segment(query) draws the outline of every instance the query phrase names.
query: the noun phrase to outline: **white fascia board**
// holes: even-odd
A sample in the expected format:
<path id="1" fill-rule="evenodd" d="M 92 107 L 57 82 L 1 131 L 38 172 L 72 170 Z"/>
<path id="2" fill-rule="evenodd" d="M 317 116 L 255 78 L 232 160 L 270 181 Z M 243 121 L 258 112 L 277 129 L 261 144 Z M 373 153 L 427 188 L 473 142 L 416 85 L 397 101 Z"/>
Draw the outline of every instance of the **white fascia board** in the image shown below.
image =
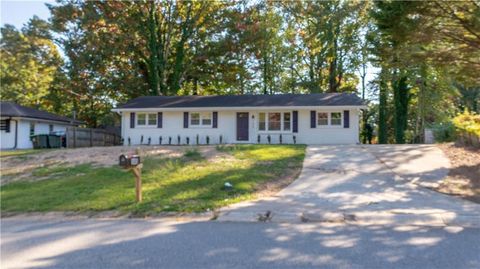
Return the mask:
<path id="1" fill-rule="evenodd" d="M 112 112 L 118 112 L 116 113 L 125 112 L 145 112 L 168 111 L 225 111 L 246 111 L 283 110 L 318 110 L 316 109 L 324 110 L 361 109 L 365 109 L 368 107 L 364 105 L 360 106 L 268 106 L 240 107 L 185 107 L 165 108 L 159 107 L 161 108 L 118 108 L 112 109 Z"/>
<path id="2" fill-rule="evenodd" d="M 35 122 L 52 124 L 61 125 L 72 126 L 76 126 L 75 124 L 67 123 L 69 122 L 59 121 L 49 120 L 36 118 L 24 117 L 7 117 L 10 118 L 13 120 L 18 120 L 31 121 Z M 7 118 L 6 116 L 5 118 Z"/>

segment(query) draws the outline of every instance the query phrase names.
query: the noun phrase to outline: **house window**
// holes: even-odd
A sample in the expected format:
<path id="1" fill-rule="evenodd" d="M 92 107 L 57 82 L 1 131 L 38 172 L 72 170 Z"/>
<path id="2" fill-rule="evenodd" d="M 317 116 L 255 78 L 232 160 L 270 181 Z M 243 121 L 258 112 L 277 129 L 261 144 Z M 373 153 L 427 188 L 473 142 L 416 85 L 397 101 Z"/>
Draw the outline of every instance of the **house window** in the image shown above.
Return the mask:
<path id="1" fill-rule="evenodd" d="M 282 112 L 260 112 L 258 115 L 258 131 L 290 131 L 292 127 L 291 120 L 291 112 L 286 112 L 280 113 Z"/>
<path id="2" fill-rule="evenodd" d="M 190 125 L 195 127 L 195 126 L 199 127 L 201 126 L 205 127 L 212 126 L 212 113 L 210 112 L 191 112 L 190 115 Z"/>
<path id="3" fill-rule="evenodd" d="M 151 126 L 156 126 L 157 124 L 157 114 L 155 113 L 149 113 L 148 116 L 148 125 Z"/>
<path id="4" fill-rule="evenodd" d="M 203 126 L 210 126 L 212 123 L 212 118 L 211 113 L 205 112 L 203 113 L 201 113 L 201 122 Z"/>
<path id="5" fill-rule="evenodd" d="M 146 124 L 146 114 L 142 113 L 141 115 L 140 112 L 137 116 L 137 125 L 141 126 L 145 126 Z"/>
<path id="6" fill-rule="evenodd" d="M 317 121 L 317 125 L 328 125 L 328 113 L 323 112 L 319 112 L 317 118 L 318 118 Z"/>
<path id="7" fill-rule="evenodd" d="M 290 112 L 287 112 L 283 113 L 283 130 L 286 131 L 290 131 L 291 129 L 291 114 Z"/>
<path id="8" fill-rule="evenodd" d="M 157 124 L 157 114 L 155 113 L 138 113 L 137 118 L 137 125 L 140 126 L 156 126 Z"/>
<path id="9" fill-rule="evenodd" d="M 271 131 L 276 131 L 281 130 L 281 113 L 268 113 L 268 130 Z"/>
<path id="10" fill-rule="evenodd" d="M 35 123 L 34 122 L 30 122 L 30 136 L 34 135 L 35 133 Z"/>
<path id="11" fill-rule="evenodd" d="M 54 125 L 50 124 L 49 127 L 49 132 L 53 132 L 54 130 Z"/>
<path id="12" fill-rule="evenodd" d="M 333 112 L 330 114 L 331 116 L 330 124 L 333 125 L 337 126 L 342 124 L 341 123 L 342 117 L 341 112 Z"/>
<path id="13" fill-rule="evenodd" d="M 265 131 L 266 129 L 266 114 L 264 113 L 259 113 L 259 130 L 261 131 Z"/>
<path id="14" fill-rule="evenodd" d="M 198 113 L 194 112 L 196 113 L 191 113 L 190 116 L 190 125 L 195 126 L 199 126 L 200 124 L 200 113 Z"/>

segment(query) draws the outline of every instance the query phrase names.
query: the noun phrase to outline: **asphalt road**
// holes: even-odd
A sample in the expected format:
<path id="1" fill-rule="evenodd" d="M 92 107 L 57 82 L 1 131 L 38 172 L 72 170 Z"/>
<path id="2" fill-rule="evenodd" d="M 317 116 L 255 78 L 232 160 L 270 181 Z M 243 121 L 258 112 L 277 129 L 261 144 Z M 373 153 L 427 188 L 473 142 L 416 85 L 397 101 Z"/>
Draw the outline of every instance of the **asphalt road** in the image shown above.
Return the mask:
<path id="1" fill-rule="evenodd" d="M 20 218 L 1 219 L 1 268 L 230 268 L 392 268 L 480 268 L 480 229 L 453 227 L 440 227 L 432 228 L 409 226 L 388 227 L 376 226 L 359 226 L 336 224 L 303 224 L 204 222 L 180 222 L 157 219 L 146 220 L 132 219 L 101 220 L 95 219 L 58 219 Z"/>

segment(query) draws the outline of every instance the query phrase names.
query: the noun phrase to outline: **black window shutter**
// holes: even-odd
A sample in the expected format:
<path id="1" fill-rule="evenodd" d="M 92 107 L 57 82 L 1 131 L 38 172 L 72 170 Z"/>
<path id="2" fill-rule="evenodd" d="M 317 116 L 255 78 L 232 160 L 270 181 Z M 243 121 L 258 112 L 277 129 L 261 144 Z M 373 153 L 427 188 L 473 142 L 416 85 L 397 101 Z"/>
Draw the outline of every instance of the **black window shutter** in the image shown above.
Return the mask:
<path id="1" fill-rule="evenodd" d="M 163 114 L 162 112 L 158 112 L 157 117 L 157 128 L 162 128 L 163 126 Z"/>
<path id="2" fill-rule="evenodd" d="M 130 114 L 130 128 L 134 128 L 135 126 L 135 114 L 136 113 L 132 112 Z"/>
<path id="3" fill-rule="evenodd" d="M 188 112 L 184 112 L 184 119 L 183 126 L 184 128 L 188 128 L 188 121 L 189 117 L 188 116 Z"/>
<path id="4" fill-rule="evenodd" d="M 316 111 L 311 111 L 311 128 L 316 128 Z"/>
<path id="5" fill-rule="evenodd" d="M 6 121 L 6 130 L 5 128 L 6 133 L 10 133 L 10 128 L 11 124 L 10 126 L 11 121 L 12 120 L 8 119 Z"/>
<path id="6" fill-rule="evenodd" d="M 218 112 L 213 112 L 212 126 L 213 128 L 217 128 L 218 126 Z"/>
<path id="7" fill-rule="evenodd" d="M 293 111 L 293 125 L 292 130 L 294 133 L 298 133 L 298 111 Z"/>
<path id="8" fill-rule="evenodd" d="M 349 110 L 345 110 L 344 113 L 344 128 L 349 128 L 349 122 L 350 124 L 349 115 Z"/>

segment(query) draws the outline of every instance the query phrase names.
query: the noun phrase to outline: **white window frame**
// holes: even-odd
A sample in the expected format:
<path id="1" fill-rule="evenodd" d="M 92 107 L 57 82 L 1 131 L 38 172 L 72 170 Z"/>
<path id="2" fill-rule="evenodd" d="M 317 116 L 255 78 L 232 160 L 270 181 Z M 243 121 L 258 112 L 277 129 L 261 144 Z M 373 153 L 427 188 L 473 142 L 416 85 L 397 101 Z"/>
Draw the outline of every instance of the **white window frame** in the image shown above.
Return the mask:
<path id="1" fill-rule="evenodd" d="M 213 112 L 208 112 L 203 111 L 199 112 L 193 111 L 195 112 L 189 112 L 189 127 L 194 128 L 212 128 L 213 124 Z M 199 124 L 197 125 L 192 124 L 191 119 L 192 119 L 191 115 L 197 113 L 199 114 Z M 210 119 L 210 124 L 203 124 L 203 120 L 207 118 L 207 117 L 204 116 L 207 114 L 208 114 Z"/>
<path id="2" fill-rule="evenodd" d="M 146 112 L 144 113 L 137 113 L 135 122 L 137 127 L 142 128 L 148 128 L 157 127 L 158 121 L 158 113 Z M 141 115 L 145 115 L 145 124 L 139 124 L 139 116 Z M 151 115 L 155 120 L 155 124 L 149 124 L 149 121 Z"/>
<path id="3" fill-rule="evenodd" d="M 293 115 L 292 111 L 261 111 L 257 113 L 257 117 L 256 128 L 258 133 L 292 133 L 293 125 Z M 280 113 L 280 130 L 269 130 L 269 113 Z M 284 121 L 284 117 L 285 113 L 289 113 L 290 115 L 290 129 L 288 130 L 284 130 L 284 126 L 285 122 Z M 260 130 L 260 116 L 261 112 L 265 114 L 265 130 Z"/>
<path id="4" fill-rule="evenodd" d="M 316 111 L 316 127 L 319 128 L 343 128 L 344 115 L 342 111 Z M 328 125 L 319 125 L 318 122 L 318 113 L 327 113 L 327 119 L 328 117 L 327 124 Z M 338 125 L 332 125 L 331 123 L 332 117 L 331 113 L 340 113 L 340 124 Z"/>

